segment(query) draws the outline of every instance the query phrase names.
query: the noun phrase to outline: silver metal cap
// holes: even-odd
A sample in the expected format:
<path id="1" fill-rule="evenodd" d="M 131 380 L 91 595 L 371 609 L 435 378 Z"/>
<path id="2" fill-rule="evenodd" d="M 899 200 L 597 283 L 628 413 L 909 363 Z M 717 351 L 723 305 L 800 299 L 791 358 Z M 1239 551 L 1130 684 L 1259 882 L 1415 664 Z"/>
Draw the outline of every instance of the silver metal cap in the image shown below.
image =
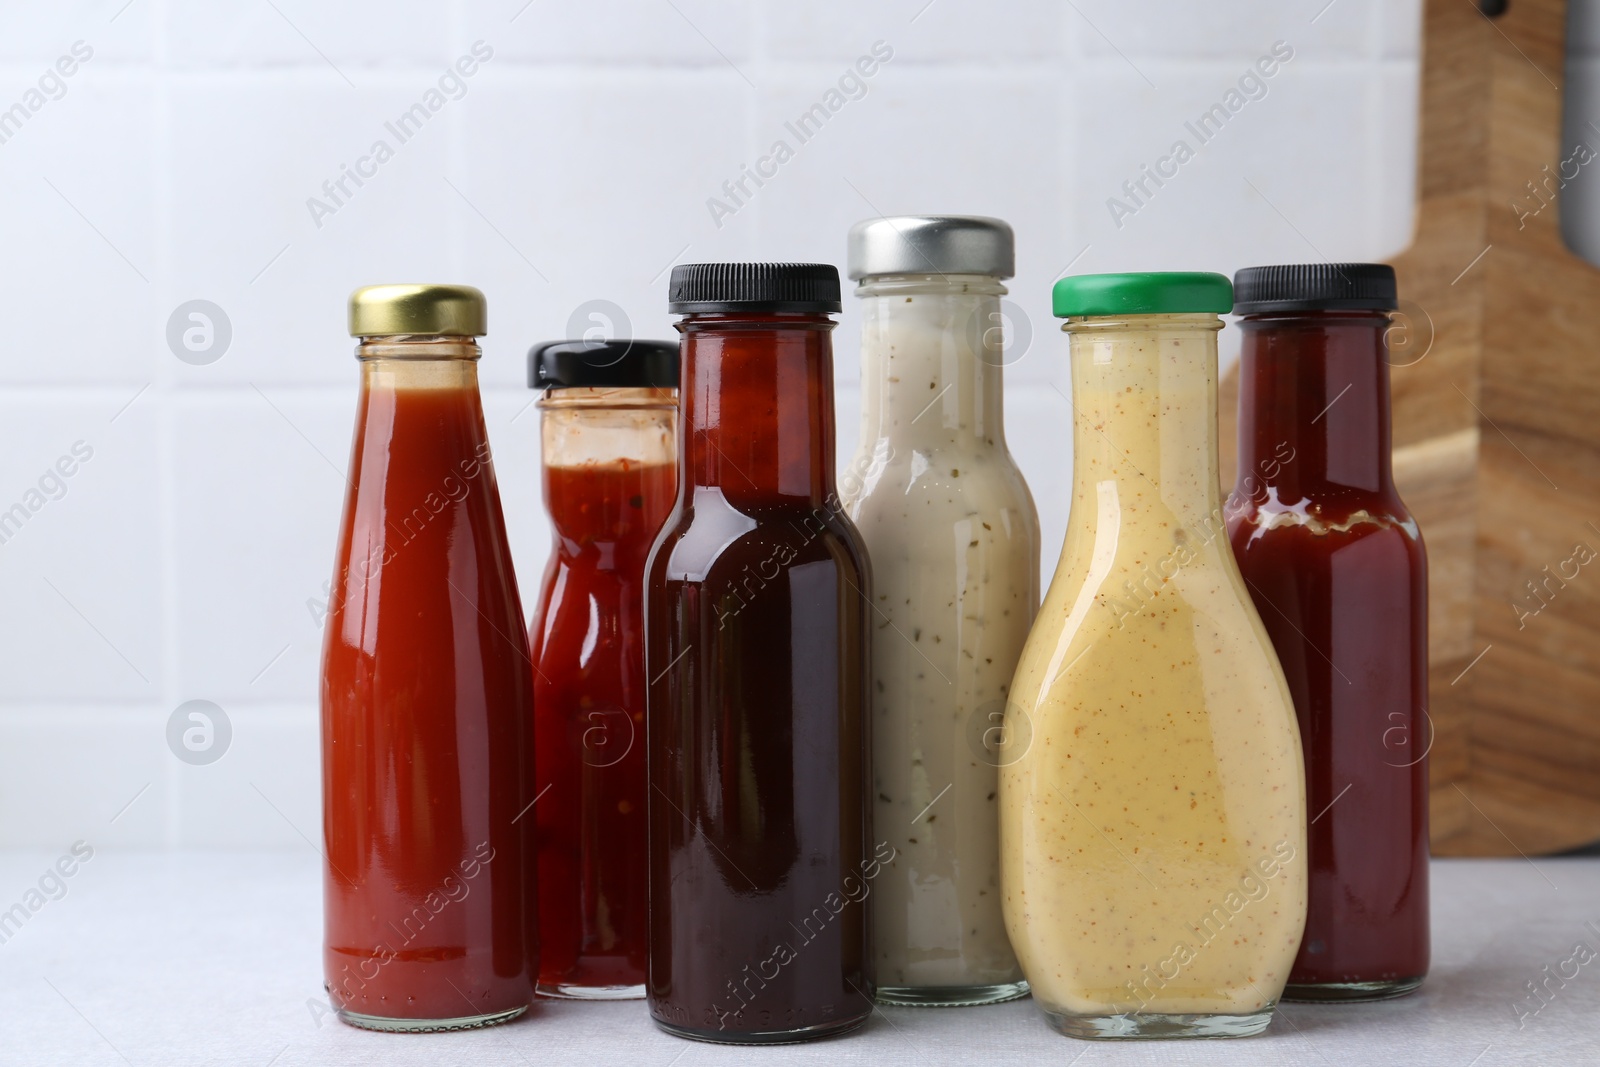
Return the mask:
<path id="1" fill-rule="evenodd" d="M 848 277 L 855 280 L 874 275 L 949 273 L 987 275 L 1003 279 L 1014 276 L 1014 234 L 1007 222 L 991 217 L 951 215 L 908 215 L 875 218 L 852 225 L 848 238 Z"/>

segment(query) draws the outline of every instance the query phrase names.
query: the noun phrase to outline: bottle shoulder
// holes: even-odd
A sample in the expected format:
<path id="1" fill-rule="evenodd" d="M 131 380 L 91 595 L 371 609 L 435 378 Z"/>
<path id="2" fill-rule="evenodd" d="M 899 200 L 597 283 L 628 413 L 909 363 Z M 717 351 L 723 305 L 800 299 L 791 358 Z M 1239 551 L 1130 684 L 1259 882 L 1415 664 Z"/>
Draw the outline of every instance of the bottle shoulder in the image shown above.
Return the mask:
<path id="1" fill-rule="evenodd" d="M 829 561 L 839 564 L 853 581 L 864 581 L 868 567 L 865 543 L 837 497 L 819 504 L 794 498 L 758 504 L 733 500 L 719 491 L 702 489 L 694 493 L 673 516 L 657 542 L 648 570 L 651 584 L 663 581 L 701 581 L 731 566 L 736 570 L 748 564 L 787 567 L 809 562 Z"/>
<path id="2" fill-rule="evenodd" d="M 576 610 L 589 611 L 588 604 L 591 599 L 598 603 L 602 611 L 628 600 L 637 594 L 638 584 L 645 569 L 645 559 L 633 558 L 625 565 L 616 565 L 615 561 L 603 561 L 596 553 L 574 556 L 559 552 L 551 552 L 542 577 L 536 609 L 538 613 Z"/>
<path id="3" fill-rule="evenodd" d="M 884 460 L 881 453 L 860 455 L 853 470 L 866 470 L 859 478 L 859 489 L 847 496 L 850 514 L 857 515 L 861 507 L 873 508 L 911 498 L 931 502 L 944 502 L 965 512 L 1014 508 L 1033 515 L 1036 510 L 1026 480 L 1011 454 L 1003 445 L 981 450 L 959 449 L 900 449 Z"/>
<path id="4" fill-rule="evenodd" d="M 1141 726 L 1172 729 L 1174 708 L 1215 722 L 1227 721 L 1229 731 L 1254 744 L 1274 734 L 1286 758 L 1297 740 L 1293 708 L 1279 663 L 1242 580 L 1230 566 L 1164 565 L 1159 562 L 1106 575 L 1058 572 L 1039 612 L 1018 667 L 1014 698 L 1034 717 L 1035 736 L 1115 709 Z"/>
<path id="5" fill-rule="evenodd" d="M 1357 542 L 1368 542 L 1370 551 L 1380 541 L 1393 541 L 1397 547 L 1397 558 L 1415 558 L 1419 563 L 1425 561 L 1425 549 L 1420 528 L 1412 515 L 1397 496 L 1351 495 L 1332 500 L 1304 500 L 1288 503 L 1272 498 L 1265 501 L 1242 499 L 1235 493 L 1225 506 L 1231 543 L 1241 558 L 1266 546 L 1308 558 L 1319 554 L 1328 555 Z"/>
<path id="6" fill-rule="evenodd" d="M 1285 485 L 1247 479 L 1233 485 L 1225 501 L 1228 513 L 1275 515 L 1281 513 L 1296 513 L 1313 516 L 1325 523 L 1345 523 L 1353 517 L 1370 516 L 1380 518 L 1398 527 L 1415 527 L 1415 520 L 1411 511 L 1392 485 L 1376 489 L 1357 486 L 1326 484 L 1308 486 L 1302 483 Z"/>

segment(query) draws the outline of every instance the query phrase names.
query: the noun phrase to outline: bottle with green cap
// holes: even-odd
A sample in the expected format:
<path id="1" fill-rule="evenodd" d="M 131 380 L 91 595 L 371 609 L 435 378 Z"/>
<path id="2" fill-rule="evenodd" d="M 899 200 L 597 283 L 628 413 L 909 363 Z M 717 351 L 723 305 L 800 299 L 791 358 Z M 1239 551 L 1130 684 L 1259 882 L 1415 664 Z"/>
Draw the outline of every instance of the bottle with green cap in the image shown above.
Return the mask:
<path id="1" fill-rule="evenodd" d="M 538 950 L 534 818 L 521 818 L 534 800 L 533 693 L 525 630 L 475 372 L 486 315 L 483 293 L 463 285 L 384 285 L 357 290 L 348 309 L 362 378 L 346 498 L 325 625 L 321 694 L 326 990 L 342 1021 L 368 1029 L 417 1032 L 473 1028 L 516 1018 L 533 1000 Z"/>
<path id="2" fill-rule="evenodd" d="M 1230 550 L 1219 489 L 1217 450 L 1217 334 L 1233 300 L 1230 281 L 1218 273 L 1095 274 L 1064 278 L 1054 288 L 1054 309 L 1071 341 L 1074 499 L 1058 566 L 1019 663 L 1006 712 L 999 800 L 1003 898 L 1007 927 L 1037 1001 L 1058 1031 L 1083 1038 L 1246 1036 L 1266 1028 L 1295 958 L 1306 913 L 1306 806 L 1299 734 L 1284 676 Z"/>

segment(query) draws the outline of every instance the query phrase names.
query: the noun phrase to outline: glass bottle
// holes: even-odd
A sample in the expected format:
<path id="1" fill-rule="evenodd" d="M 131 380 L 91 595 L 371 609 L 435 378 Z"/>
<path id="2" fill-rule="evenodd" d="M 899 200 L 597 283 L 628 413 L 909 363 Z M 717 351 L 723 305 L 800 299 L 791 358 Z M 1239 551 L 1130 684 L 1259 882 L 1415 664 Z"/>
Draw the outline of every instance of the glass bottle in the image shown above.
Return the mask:
<path id="1" fill-rule="evenodd" d="M 321 685 L 326 987 L 341 1019 L 356 1026 L 391 1031 L 454 1030 L 506 1021 L 524 1012 L 533 998 L 538 949 L 534 904 L 534 826 L 519 816 L 533 800 L 532 695 L 525 631 L 478 390 L 476 368 L 486 315 L 483 294 L 466 286 L 388 285 L 358 289 L 350 302 L 351 334 L 360 338 L 361 390 L 327 625 Z"/>
<path id="2" fill-rule="evenodd" d="M 543 793 L 533 812 L 538 830 L 540 966 L 538 992 L 548 996 L 596 999 L 643 997 L 646 970 L 647 926 L 644 614 L 643 580 L 647 555 L 675 498 L 678 345 L 669 341 L 550 341 L 529 352 L 530 385 L 541 390 L 543 491 L 555 538 L 530 630 L 534 683 L 537 780 Z"/>
<path id="3" fill-rule="evenodd" d="M 872 652 L 875 828 L 898 852 L 874 884 L 872 899 L 879 1002 L 928 1006 L 992 1003 L 1020 997 L 1028 991 L 1003 923 L 997 826 L 998 762 L 994 748 L 1015 668 L 1038 604 L 1040 536 L 1032 497 L 1006 446 L 1003 428 L 1001 316 L 1002 279 L 1014 273 L 1012 228 L 999 219 L 959 216 L 905 216 L 861 222 L 851 229 L 849 274 L 861 282 L 863 427 L 860 450 L 846 482 L 846 507 L 866 542 L 873 566 L 875 621 Z"/>
<path id="4" fill-rule="evenodd" d="M 831 313 L 840 310 L 837 270 L 814 264 L 700 264 L 673 268 L 670 309 L 682 316 L 682 413 L 678 503 L 652 553 L 647 580 L 647 632 L 651 943 L 648 998 L 655 1023 L 678 1036 L 734 1043 L 789 1042 L 839 1033 L 861 1024 L 873 1009 L 867 894 L 893 849 L 873 849 L 868 805 L 868 569 L 864 547 L 835 494 Z"/>
<path id="5" fill-rule="evenodd" d="M 1305 794 L 1298 730 L 1283 676 L 1228 546 L 1216 473 L 1217 315 L 1230 310 L 1231 283 L 1215 273 L 1068 276 L 1054 287 L 1054 308 L 1071 340 L 1074 471 L 1073 504 L 1060 561 L 1018 667 L 1006 716 L 1000 787 L 1002 879 L 1007 926 L 1036 1000 L 1056 1029 L 1076 1037 L 1243 1036 L 1265 1029 L 1287 978 L 1305 918 Z"/>
<path id="6" fill-rule="evenodd" d="M 1405 995 L 1420 986 L 1429 963 L 1428 857 L 1427 562 L 1420 531 L 1392 483 L 1387 333 L 1397 303 L 1394 270 L 1380 264 L 1317 264 L 1249 268 L 1236 276 L 1242 343 L 1240 372 L 1239 477 L 1228 504 L 1230 538 L 1245 580 L 1281 661 L 1299 718 L 1312 822 L 1308 842 L 1309 898 L 1306 930 L 1284 996 L 1304 1000 L 1361 1000 Z"/>

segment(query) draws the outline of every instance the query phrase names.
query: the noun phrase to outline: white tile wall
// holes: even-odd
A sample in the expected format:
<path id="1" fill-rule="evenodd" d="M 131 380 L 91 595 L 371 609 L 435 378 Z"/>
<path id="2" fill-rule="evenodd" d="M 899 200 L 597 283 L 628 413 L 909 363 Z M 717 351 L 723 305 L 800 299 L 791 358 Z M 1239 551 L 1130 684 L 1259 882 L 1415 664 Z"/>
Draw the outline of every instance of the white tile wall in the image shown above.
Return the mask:
<path id="1" fill-rule="evenodd" d="M 324 600 L 343 502 L 354 397 L 262 384 L 239 390 L 184 391 L 170 403 L 169 417 L 172 512 L 180 518 L 171 532 L 177 635 L 174 669 L 179 699 L 209 699 L 228 707 L 305 699 L 317 671 L 321 636 L 318 614 L 307 606 Z"/>
<path id="2" fill-rule="evenodd" d="M 491 338 L 480 376 L 492 385 L 521 389 L 527 380 L 523 354 L 533 340 L 564 335 L 573 312 L 588 301 L 606 299 L 622 307 L 636 336 L 674 337 L 665 308 L 666 271 L 676 261 L 750 258 L 757 253 L 756 231 L 739 216 L 720 229 L 713 226 L 703 200 L 747 160 L 748 89 L 737 73 L 723 65 L 672 69 L 614 69 L 587 79 L 537 66 L 493 66 L 498 57 L 479 75 L 484 81 L 460 116 L 462 150 L 448 167 L 449 186 L 436 177 L 449 202 L 462 279 L 502 297 L 491 305 Z"/>
<path id="3" fill-rule="evenodd" d="M 752 32 L 757 6 L 741 0 L 675 0 L 669 3 L 641 3 L 636 0 L 592 0 L 578 5 L 537 0 L 464 0 L 459 18 L 462 40 L 487 39 L 508 61 L 591 70 L 596 67 L 705 68 L 725 69 L 748 61 L 757 45 Z"/>
<path id="4" fill-rule="evenodd" d="M 449 50 L 450 5 L 432 0 L 386 0 L 382 3 L 328 3 L 315 0 L 275 0 L 271 3 L 217 3 L 213 0 L 166 0 L 163 23 L 166 57 L 173 67 L 213 69 L 266 68 L 313 68 L 339 75 L 346 68 L 441 66 L 455 57 Z"/>
<path id="5" fill-rule="evenodd" d="M 1148 1 L 826 0 L 801 6 L 777 0 L 400 0 L 362 3 L 75 0 L 9 7 L 0 43 L 0 112 L 80 39 L 95 53 L 0 151 L 0 267 L 10 343 L 0 363 L 0 510 L 19 500 L 80 439 L 95 452 L 0 552 L 0 845 L 304 845 L 318 834 L 315 691 L 320 629 L 310 609 L 331 569 L 354 401 L 355 370 L 342 316 L 349 289 L 380 280 L 461 279 L 485 288 L 493 305 L 482 378 L 524 599 L 533 599 L 549 539 L 537 493 L 537 419 L 522 383 L 527 345 L 563 333 L 586 300 L 615 301 L 639 336 L 670 336 L 664 274 L 672 262 L 710 258 L 841 259 L 847 225 L 877 211 L 998 213 L 1018 230 L 1020 275 L 1011 286 L 1034 340 L 1011 372 L 1008 434 L 1040 506 L 1049 574 L 1065 527 L 1071 457 L 1049 285 L 1061 271 L 1202 267 L 1228 271 L 1255 261 L 1381 257 L 1406 245 L 1412 223 L 1418 0 Z M 1296 57 L 1149 204 L 1117 228 L 1104 204 L 1279 39 Z M 895 54 L 795 157 L 719 227 L 705 205 L 878 40 Z M 319 228 L 305 202 L 352 164 L 478 40 L 494 51 L 450 101 Z M 229 753 L 207 767 L 179 763 L 163 740 L 170 713 L 191 698 L 221 704 L 234 728 Z M 173 308 L 196 297 L 221 305 L 233 330 L 228 352 L 205 367 L 179 362 L 164 339 Z M 858 435 L 856 313 L 848 306 L 837 334 L 841 457 Z M 1572 76 L 1590 100 L 1600 98 L 1600 30 L 1587 21 Z"/>
<path id="6" fill-rule="evenodd" d="M 73 387 L 65 388 L 17 387 L 0 393 L 0 422 L 8 437 L 0 461 L 0 604 L 0 690 L 5 704 L 38 707 L 93 701 L 130 708 L 161 698 L 164 680 L 161 453 L 159 409 L 149 390 L 133 402 L 135 387 Z M 12 350 L 9 359 L 41 359 Z M 69 353 L 52 353 L 42 358 L 67 358 Z M 0 813 L 11 811 L 0 799 Z"/>
<path id="7" fill-rule="evenodd" d="M 17 2 L 6 6 L 5 33 L 0 35 L 0 62 L 13 63 L 30 70 L 34 77 L 80 39 L 95 51 L 95 62 L 150 64 L 158 54 L 158 20 L 154 5 L 114 0 L 57 0 L 48 4 L 25 5 Z M 9 82 L 19 87 L 28 79 L 26 71 L 22 78 Z"/>
<path id="8" fill-rule="evenodd" d="M 155 127 L 158 121 L 154 78 L 145 68 L 112 65 L 103 46 L 70 78 L 63 80 L 64 96 L 49 101 L 0 147 L 0 246 L 0 283 L 9 306 L 29 313 L 7 315 L 8 352 L 0 364 L 0 381 L 84 386 L 139 385 L 152 379 L 156 351 L 140 327 L 159 312 L 157 248 Z M 0 109 L 19 102 L 57 55 L 65 54 L 76 38 L 63 32 L 32 61 L 18 59 L 0 67 Z"/>
<path id="9" fill-rule="evenodd" d="M 1333 61 L 1366 60 L 1381 54 L 1382 8 L 1409 8 L 1381 0 L 1235 0 L 1219 4 L 1175 4 L 1154 13 L 1147 6 L 1112 0 L 1082 0 L 1072 5 L 1091 32 L 1086 37 L 1088 53 L 1099 58 L 1119 58 L 1129 65 L 1149 56 L 1188 62 L 1218 60 L 1253 61 L 1263 45 L 1282 38 L 1309 57 Z M 1404 21 L 1418 21 L 1414 12 Z"/>
<path id="10" fill-rule="evenodd" d="M 312 196 L 326 201 L 322 183 L 339 177 L 342 165 L 356 165 L 391 121 L 422 96 L 437 75 L 424 71 L 362 71 L 361 87 L 352 89 L 324 66 L 175 73 L 168 78 L 164 175 L 168 220 L 164 310 L 195 297 L 211 300 L 226 309 L 235 329 L 232 346 L 220 361 L 194 368 L 168 356 L 162 363 L 176 385 L 337 385 L 348 382 L 351 370 L 344 342 L 344 307 L 326 294 L 349 290 L 374 277 L 433 277 L 451 258 L 453 193 L 442 177 L 450 154 L 450 126 L 459 115 L 447 106 L 404 145 L 395 141 L 395 156 L 348 199 L 317 225 L 306 203 Z M 451 105 L 475 104 L 470 87 L 466 98 Z"/>

